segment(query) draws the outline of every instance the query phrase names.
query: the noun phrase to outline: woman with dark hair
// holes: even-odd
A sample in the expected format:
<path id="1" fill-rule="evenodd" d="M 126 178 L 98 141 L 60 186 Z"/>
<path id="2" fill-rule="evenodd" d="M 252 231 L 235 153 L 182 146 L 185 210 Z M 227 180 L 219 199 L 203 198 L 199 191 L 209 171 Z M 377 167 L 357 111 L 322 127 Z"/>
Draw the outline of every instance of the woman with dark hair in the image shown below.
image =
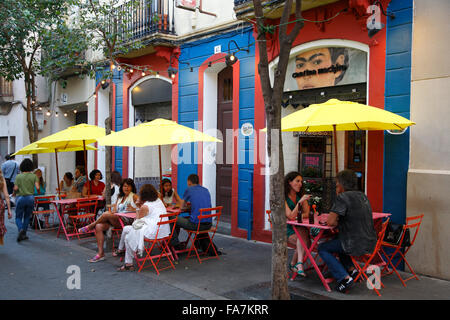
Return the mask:
<path id="1" fill-rule="evenodd" d="M 150 184 L 145 184 L 140 190 L 138 204 L 139 209 L 137 210 L 136 217 L 140 223 L 133 223 L 133 225 L 124 227 L 121 238 L 118 250 L 119 253 L 125 253 L 125 258 L 124 265 L 117 270 L 120 271 L 134 271 L 133 259 L 136 252 L 142 253 L 144 248 L 144 238 L 154 238 L 158 229 L 157 223 L 161 220 L 159 216 L 166 213 L 166 209 L 163 203 L 159 197 L 158 191 Z M 170 229 L 168 224 L 164 224 L 160 228 L 158 235 L 159 238 L 167 237 L 170 233 Z"/>
<path id="2" fill-rule="evenodd" d="M 285 177 L 284 182 L 284 186 L 286 213 L 287 220 L 296 220 L 300 213 L 302 218 L 308 218 L 310 209 L 308 201 L 312 195 L 305 195 L 303 189 L 303 179 L 300 173 L 296 172 L 290 172 Z M 297 275 L 306 276 L 303 269 L 303 264 L 304 250 L 294 230 L 292 225 L 288 224 L 287 227 L 287 234 L 288 242 L 296 246 L 290 265 L 291 271 L 297 272 Z M 299 233 L 303 240 L 309 247 L 310 243 L 309 233 L 307 228 L 297 227 Z"/>
<path id="3" fill-rule="evenodd" d="M 112 207 L 112 211 L 103 213 L 96 221 L 78 230 L 79 233 L 86 233 L 95 228 L 95 235 L 97 240 L 98 252 L 89 262 L 97 262 L 105 259 L 103 247 L 104 241 L 104 234 L 103 232 L 111 230 L 111 228 L 122 228 L 119 219 L 122 219 L 124 225 L 131 224 L 133 220 L 115 215 L 116 212 L 120 212 L 135 211 L 137 207 L 136 202 L 139 198 L 136 194 L 136 188 L 133 180 L 129 178 L 124 180 L 121 184 L 117 201 Z"/>
<path id="4" fill-rule="evenodd" d="M 59 188 L 62 193 L 70 193 L 72 188 L 74 184 L 74 180 L 73 176 L 71 172 L 66 172 L 64 175 L 63 179 L 60 183 L 60 184 Z"/>
<path id="5" fill-rule="evenodd" d="M 82 196 L 87 198 L 88 194 L 88 189 L 90 195 L 104 195 L 105 185 L 101 180 L 103 178 L 101 173 L 99 169 L 95 169 L 90 172 L 89 177 L 90 180 L 86 182 L 84 186 L 82 192 Z"/>
<path id="6" fill-rule="evenodd" d="M 33 163 L 30 159 L 26 158 L 21 163 L 19 168 L 21 173 L 16 176 L 13 195 L 14 193 L 17 197 L 16 204 L 16 223 L 19 232 L 17 240 L 18 242 L 29 239 L 26 235 L 27 229 L 30 222 L 31 215 L 34 207 L 34 193 L 35 187 L 38 191 L 40 188 L 38 177 L 33 172 L 34 167 Z"/>
<path id="7" fill-rule="evenodd" d="M 162 185 L 163 189 L 162 200 L 164 204 L 166 207 L 173 206 L 174 208 L 178 207 L 178 208 L 182 206 L 182 202 L 181 199 L 177 193 L 172 187 L 172 181 L 166 178 L 162 180 Z"/>
<path id="8" fill-rule="evenodd" d="M 117 171 L 112 171 L 111 174 L 111 203 L 114 204 L 116 203 L 118 196 L 120 187 L 122 183 L 122 179 L 123 181 L 121 174 Z"/>
<path id="9" fill-rule="evenodd" d="M 4 224 L 4 216 L 5 208 L 4 201 L 6 201 L 8 213 L 8 219 L 12 218 L 11 208 L 8 190 L 6 181 L 4 177 L 1 168 L 0 170 L 0 245 L 3 245 L 3 240 L 4 236 L 7 231 L 7 230 Z"/>

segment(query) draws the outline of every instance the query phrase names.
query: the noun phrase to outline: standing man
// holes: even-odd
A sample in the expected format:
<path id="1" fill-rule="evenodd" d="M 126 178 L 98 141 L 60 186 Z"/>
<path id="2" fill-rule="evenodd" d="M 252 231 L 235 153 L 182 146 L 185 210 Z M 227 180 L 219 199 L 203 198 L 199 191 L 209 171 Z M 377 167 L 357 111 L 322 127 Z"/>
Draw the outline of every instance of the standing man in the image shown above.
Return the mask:
<path id="1" fill-rule="evenodd" d="M 364 193 L 357 191 L 357 176 L 353 171 L 348 169 L 339 172 L 336 178 L 336 188 L 337 198 L 330 211 L 327 221 L 327 225 L 340 228 L 337 238 L 323 243 L 318 247 L 318 252 L 320 256 L 327 265 L 333 277 L 338 283 L 336 290 L 343 293 L 347 291 L 354 284 L 353 279 L 358 273 L 353 264 L 350 256 L 359 256 L 373 252 L 377 241 L 377 236 L 374 227 L 371 206 L 367 197 Z M 339 255 L 339 261 L 333 254 L 335 253 Z"/>
<path id="2" fill-rule="evenodd" d="M 6 182 L 8 193 L 12 195 L 13 191 L 16 175 L 19 173 L 19 164 L 15 161 L 15 157 L 12 152 L 11 154 L 5 156 L 6 161 L 2 164 L 1 169 Z"/>
<path id="3" fill-rule="evenodd" d="M 188 176 L 187 182 L 188 188 L 185 190 L 182 201 L 182 208 L 187 207 L 186 203 L 190 202 L 190 217 L 178 217 L 174 234 L 172 240 L 172 245 L 177 249 L 179 249 L 180 245 L 178 238 L 178 231 L 180 227 L 189 230 L 197 230 L 198 222 L 199 222 L 198 217 L 200 213 L 200 209 L 212 207 L 211 202 L 211 198 L 209 190 L 199 184 L 199 178 L 197 174 L 192 174 Z M 200 231 L 210 229 L 212 225 L 212 218 L 201 220 L 203 221 L 200 226 Z M 209 243 L 206 238 L 201 238 L 199 242 L 201 248 L 204 252 L 208 247 Z M 216 252 L 220 255 L 219 251 Z"/>

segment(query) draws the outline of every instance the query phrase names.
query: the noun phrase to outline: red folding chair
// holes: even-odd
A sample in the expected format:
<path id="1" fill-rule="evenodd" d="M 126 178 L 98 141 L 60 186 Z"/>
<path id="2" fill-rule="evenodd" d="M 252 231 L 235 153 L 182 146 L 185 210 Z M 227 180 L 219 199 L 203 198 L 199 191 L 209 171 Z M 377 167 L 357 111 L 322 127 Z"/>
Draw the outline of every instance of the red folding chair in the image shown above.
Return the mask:
<path id="1" fill-rule="evenodd" d="M 199 220 L 196 230 L 190 230 L 184 229 L 188 233 L 188 237 L 186 241 L 186 248 L 191 240 L 191 246 L 187 249 L 182 251 L 188 251 L 187 259 L 192 255 L 192 251 L 194 251 L 198 259 L 199 263 L 206 260 L 211 259 L 219 259 L 219 256 L 213 243 L 213 239 L 217 229 L 220 218 L 222 212 L 223 206 L 217 206 L 219 207 L 199 209 L 198 221 Z M 197 241 L 202 239 L 209 239 L 209 243 L 207 249 L 203 252 L 200 255 L 195 244 Z M 201 223 L 203 223 L 206 219 L 212 219 L 212 225 L 210 229 L 206 230 L 200 230 Z M 214 256 L 208 256 L 204 258 L 199 257 L 201 256 L 209 255 L 208 254 L 210 248 L 213 248 Z M 206 214 L 209 212 L 215 212 L 214 213 Z M 212 233 L 212 235 L 209 234 Z"/>
<path id="2" fill-rule="evenodd" d="M 170 240 L 172 238 L 179 212 L 173 212 L 161 215 L 160 216 L 160 220 L 157 224 L 157 231 L 154 239 L 144 238 L 144 242 L 145 258 L 139 258 L 135 253 L 135 257 L 138 267 L 139 267 L 138 272 L 139 272 L 145 268 L 144 265 L 149 260 L 159 276 L 159 271 L 171 268 L 176 269 L 173 263 L 174 259 L 171 251 L 169 247 Z M 166 237 L 158 238 L 158 236 L 161 226 L 166 225 L 172 225 L 170 234 Z M 158 265 L 163 257 L 167 258 L 169 265 L 163 268 L 158 269 Z M 159 249 L 159 253 L 151 255 L 154 248 Z"/>
<path id="3" fill-rule="evenodd" d="M 76 214 L 70 214 L 69 218 L 73 225 L 74 229 L 74 233 L 80 240 L 80 233 L 78 233 L 78 229 L 91 223 L 95 221 L 98 198 L 83 198 L 81 199 L 77 199 L 76 206 Z M 81 234 L 83 235 L 90 235 L 95 234 L 95 230 L 91 230 L 87 232 Z"/>
<path id="4" fill-rule="evenodd" d="M 358 275 L 355 277 L 354 282 L 356 282 L 360 279 L 365 278 L 366 282 L 370 284 L 378 296 L 382 296 L 376 287 L 368 277 L 366 273 L 371 265 L 375 265 L 379 267 L 382 267 L 386 265 L 386 263 L 383 259 L 380 254 L 381 247 L 384 236 L 389 221 L 389 217 L 382 225 L 381 230 L 378 234 L 377 242 L 375 247 L 372 253 L 357 257 L 351 255 L 351 259 L 355 267 L 358 271 Z M 376 278 L 375 281 L 379 282 L 380 286 L 384 288 L 384 286 L 380 279 Z M 374 274 L 375 278 L 377 276 L 375 272 Z"/>
<path id="5" fill-rule="evenodd" d="M 51 202 L 55 200 L 56 196 L 52 195 L 46 196 L 34 196 L 34 209 L 32 213 L 33 215 L 32 225 L 37 226 L 40 231 L 45 231 L 52 230 L 57 228 L 56 226 L 50 227 L 52 221 L 54 226 L 58 220 L 58 218 L 55 210 Z M 41 225 L 41 220 L 39 219 L 40 215 L 44 217 L 44 226 Z M 50 208 L 48 210 L 44 209 L 46 207 Z"/>
<path id="6" fill-rule="evenodd" d="M 389 260 L 383 270 L 383 273 L 388 274 L 395 272 L 402 283 L 406 288 L 406 281 L 410 280 L 414 278 L 419 280 L 417 275 L 412 268 L 408 262 L 405 257 L 407 253 L 413 245 L 415 241 L 421 224 L 424 216 L 424 214 L 418 215 L 420 216 L 407 217 L 405 225 L 403 225 L 402 235 L 397 245 L 384 241 L 382 243 L 382 247 L 386 247 L 394 249 L 394 252 L 391 254 L 387 254 L 385 250 L 381 247 L 381 251 L 384 256 Z M 397 270 L 397 268 L 402 260 L 403 260 L 410 270 L 413 275 L 405 279 L 403 279 Z M 411 242 L 405 246 L 402 246 L 404 239 L 408 229 L 410 235 L 412 231 L 414 231 L 414 235 Z M 395 265 L 392 263 L 393 259 L 397 254 L 401 257 L 399 259 Z M 393 269 L 389 271 L 389 265 Z M 405 251 L 402 254 L 402 249 Z"/>

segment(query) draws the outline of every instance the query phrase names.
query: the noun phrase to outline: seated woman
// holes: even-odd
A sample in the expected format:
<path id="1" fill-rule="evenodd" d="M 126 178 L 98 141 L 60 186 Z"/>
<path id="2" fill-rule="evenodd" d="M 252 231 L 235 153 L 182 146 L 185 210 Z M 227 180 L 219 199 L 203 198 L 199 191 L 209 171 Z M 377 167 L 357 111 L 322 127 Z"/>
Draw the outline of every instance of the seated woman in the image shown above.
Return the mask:
<path id="1" fill-rule="evenodd" d="M 63 193 L 67 194 L 71 192 L 71 191 L 74 186 L 74 180 L 73 176 L 71 172 L 66 172 L 64 175 L 63 180 L 60 182 L 59 187 L 60 192 Z"/>
<path id="2" fill-rule="evenodd" d="M 308 201 L 312 195 L 304 195 L 302 185 L 303 179 L 299 172 L 289 172 L 284 179 L 286 215 L 288 220 L 296 220 L 300 211 L 302 218 L 307 218 L 309 214 L 310 208 L 308 204 Z M 304 250 L 293 228 L 293 226 L 288 224 L 287 227 L 287 232 L 288 242 L 296 246 L 291 262 L 290 267 L 291 271 L 297 272 L 297 275 L 306 276 L 303 269 L 303 264 Z M 302 239 L 310 247 L 310 241 L 308 229 L 303 227 L 296 227 Z"/>
<path id="3" fill-rule="evenodd" d="M 118 253 L 125 253 L 125 261 L 123 266 L 118 269 L 118 271 L 134 271 L 133 259 L 136 252 L 140 253 L 143 252 L 144 246 L 144 238 L 154 239 L 158 228 L 157 224 L 160 220 L 160 215 L 165 214 L 166 213 L 166 209 L 159 197 L 158 192 L 152 185 L 147 184 L 142 186 L 140 190 L 138 204 L 139 208 L 137 212 L 136 218 L 145 222 L 141 228 L 135 230 L 134 226 L 128 226 L 124 227 L 121 238 L 118 250 Z M 160 227 L 158 238 L 167 237 L 170 233 L 170 229 L 168 224 L 165 224 Z"/>
<path id="4" fill-rule="evenodd" d="M 46 185 L 43 179 L 42 172 L 40 169 L 36 169 L 34 172 L 37 177 L 39 181 L 39 192 L 36 188 L 36 185 L 34 188 L 34 195 L 45 195 L 46 191 Z"/>
<path id="5" fill-rule="evenodd" d="M 121 219 L 124 225 L 128 225 L 132 223 L 132 219 L 115 215 L 115 213 L 119 212 L 136 211 L 138 197 L 136 194 L 136 188 L 133 179 L 127 178 L 129 179 L 124 179 L 120 187 L 117 201 L 112 207 L 110 212 L 105 212 L 94 222 L 78 230 L 79 233 L 86 233 L 95 228 L 95 235 L 97 240 L 98 252 L 89 262 L 97 262 L 105 259 L 103 246 L 104 242 L 104 231 L 108 231 L 111 227 L 118 228 L 122 228 L 119 219 Z"/>
<path id="6" fill-rule="evenodd" d="M 82 197 L 87 197 L 88 195 L 88 189 L 90 195 L 100 195 L 100 196 L 104 195 L 105 185 L 101 180 L 103 178 L 101 172 L 97 169 L 95 169 L 90 172 L 89 177 L 90 181 L 87 181 L 84 185 L 82 191 Z"/>
<path id="7" fill-rule="evenodd" d="M 166 178 L 162 180 L 163 191 L 162 198 L 162 200 L 166 208 L 171 206 L 176 208 L 180 208 L 182 205 L 182 201 L 178 194 L 177 193 L 172 187 L 172 181 Z"/>

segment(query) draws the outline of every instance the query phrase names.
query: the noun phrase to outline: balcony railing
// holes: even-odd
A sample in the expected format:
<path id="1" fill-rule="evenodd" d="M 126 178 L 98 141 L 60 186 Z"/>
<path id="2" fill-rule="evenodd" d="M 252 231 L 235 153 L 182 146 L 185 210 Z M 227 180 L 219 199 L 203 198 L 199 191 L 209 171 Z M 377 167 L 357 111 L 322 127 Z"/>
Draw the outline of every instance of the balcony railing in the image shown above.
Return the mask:
<path id="1" fill-rule="evenodd" d="M 0 102 L 12 102 L 13 98 L 13 84 L 11 81 L 7 81 L 2 77 L 0 77 Z"/>
<path id="2" fill-rule="evenodd" d="M 140 0 L 135 2 L 131 5 L 123 5 L 118 7 L 117 10 L 122 10 L 117 16 L 122 17 L 127 20 L 126 29 L 121 31 L 121 40 L 125 42 L 140 40 L 155 34 L 158 33 L 173 35 L 175 34 L 175 25 L 174 16 L 175 0 Z"/>

